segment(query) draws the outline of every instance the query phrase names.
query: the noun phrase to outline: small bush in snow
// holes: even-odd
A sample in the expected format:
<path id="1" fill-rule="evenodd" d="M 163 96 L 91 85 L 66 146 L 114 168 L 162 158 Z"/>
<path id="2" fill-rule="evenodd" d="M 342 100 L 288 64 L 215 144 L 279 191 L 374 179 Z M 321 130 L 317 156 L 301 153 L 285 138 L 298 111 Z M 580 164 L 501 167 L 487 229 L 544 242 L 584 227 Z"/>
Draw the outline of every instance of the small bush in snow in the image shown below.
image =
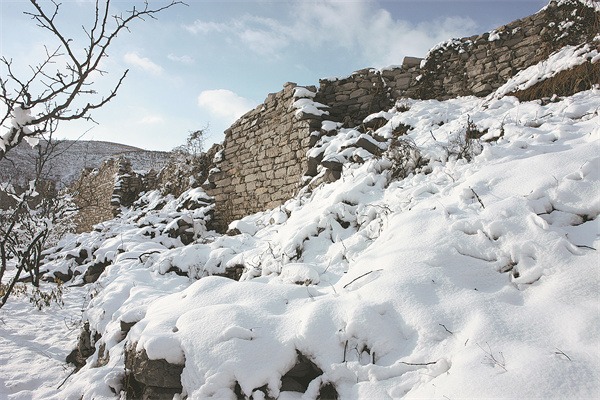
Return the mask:
<path id="1" fill-rule="evenodd" d="M 53 302 L 59 306 L 64 306 L 63 297 L 63 293 L 62 282 L 58 281 L 56 286 L 54 286 L 48 291 L 44 291 L 37 287 L 33 287 L 29 291 L 29 286 L 24 283 L 15 284 L 11 291 L 10 285 L 2 284 L 0 282 L 0 297 L 4 297 L 8 293 L 16 297 L 21 297 L 28 298 L 30 303 L 40 310 L 45 307 L 49 307 Z"/>
<path id="2" fill-rule="evenodd" d="M 455 136 L 455 138 L 449 141 L 446 150 L 448 159 L 454 158 L 457 159 L 464 159 L 469 162 L 482 151 L 482 146 L 479 139 L 488 131 L 486 130 L 480 130 L 475 123 L 474 123 L 467 114 L 467 121 L 464 133 L 461 132 Z"/>
<path id="3" fill-rule="evenodd" d="M 419 150 L 413 141 L 406 139 L 393 138 L 384 156 L 392 162 L 390 169 L 390 180 L 403 179 L 420 167 L 424 165 L 424 161 Z"/>

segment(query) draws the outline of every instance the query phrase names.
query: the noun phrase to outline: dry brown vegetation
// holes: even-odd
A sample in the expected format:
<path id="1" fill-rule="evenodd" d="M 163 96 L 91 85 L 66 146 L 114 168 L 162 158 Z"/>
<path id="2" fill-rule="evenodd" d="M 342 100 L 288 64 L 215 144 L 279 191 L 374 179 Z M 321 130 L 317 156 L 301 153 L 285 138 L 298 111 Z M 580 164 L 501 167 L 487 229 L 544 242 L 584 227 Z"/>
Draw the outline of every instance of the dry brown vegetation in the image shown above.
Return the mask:
<path id="1" fill-rule="evenodd" d="M 549 98 L 554 95 L 563 96 L 569 96 L 578 92 L 591 89 L 593 85 L 600 84 L 600 62 L 595 63 L 588 62 L 561 72 L 552 77 L 526 89 L 513 92 L 509 94 L 516 97 L 521 101 L 529 101 L 537 99 Z"/>

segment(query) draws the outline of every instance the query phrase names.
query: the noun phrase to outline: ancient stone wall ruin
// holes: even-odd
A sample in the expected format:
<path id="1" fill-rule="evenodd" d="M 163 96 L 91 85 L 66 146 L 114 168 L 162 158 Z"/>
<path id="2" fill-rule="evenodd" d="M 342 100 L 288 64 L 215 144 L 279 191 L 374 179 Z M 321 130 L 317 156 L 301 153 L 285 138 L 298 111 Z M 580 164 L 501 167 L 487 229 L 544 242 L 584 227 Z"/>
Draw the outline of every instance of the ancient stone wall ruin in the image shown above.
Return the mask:
<path id="1" fill-rule="evenodd" d="M 215 156 L 215 166 L 208 178 L 209 184 L 205 186 L 208 194 L 214 196 L 217 207 L 215 211 L 216 225 L 222 229 L 227 228 L 227 223 L 254 212 L 279 205 L 294 195 L 299 188 L 300 178 L 307 168 L 306 153 L 310 145 L 310 132 L 321 128 L 321 117 L 303 112 L 299 107 L 304 102 L 312 103 L 310 96 L 316 88 L 302 88 L 293 83 L 286 83 L 282 91 L 269 94 L 265 102 L 243 116 L 227 130 L 222 150 Z"/>
<path id="2" fill-rule="evenodd" d="M 78 233 L 90 231 L 93 225 L 100 222 L 105 221 L 114 217 L 111 201 L 114 189 L 115 176 L 118 174 L 119 166 L 116 160 L 110 159 L 104 162 L 99 168 L 84 170 L 81 176 L 71 187 L 74 197 L 75 202 L 80 211 L 75 218 Z"/>
<path id="3" fill-rule="evenodd" d="M 74 196 L 75 202 L 80 211 L 75 218 L 76 229 L 78 233 L 90 231 L 94 225 L 112 218 L 118 214 L 121 206 L 130 206 L 142 191 L 157 187 L 157 175 L 155 171 L 151 170 L 145 174 L 141 174 L 134 171 L 129 160 L 123 157 L 115 159 L 109 159 L 103 162 L 99 168 L 85 170 L 76 182 L 69 187 Z"/>
<path id="4" fill-rule="evenodd" d="M 406 57 L 401 66 L 382 70 L 362 69 L 345 78 L 320 80 L 318 90 L 314 89 L 314 101 L 326 106 L 327 114 L 322 116 L 305 114 L 298 118 L 294 95 L 295 84 L 287 83 L 281 92 L 269 95 L 265 102 L 239 119 L 226 133 L 217 172 L 210 175 L 207 190 L 216 200 L 217 225 L 224 229 L 230 221 L 261 210 L 279 205 L 296 193 L 307 168 L 306 154 L 314 142 L 314 131 L 321 133 L 321 120 L 325 119 L 341 123 L 347 127 L 359 126 L 363 119 L 370 114 L 391 108 L 396 100 L 406 97 L 422 99 L 443 99 L 466 95 L 484 96 L 498 88 L 519 71 L 543 60 L 551 53 L 568 44 L 590 43 L 598 33 L 600 25 L 598 12 L 577 0 L 552 3 L 539 13 L 513 22 L 481 35 L 451 40 L 431 50 L 425 59 Z"/>
<path id="5" fill-rule="evenodd" d="M 535 14 L 510 23 L 483 34 L 449 41 L 431 50 L 421 68 L 419 81 L 410 83 L 408 88 L 404 89 L 404 85 L 399 85 L 397 79 L 387 84 L 396 90 L 396 95 L 424 99 L 444 99 L 466 95 L 485 96 L 498 88 L 519 71 L 544 60 L 553 52 L 567 45 L 577 45 L 583 43 L 590 43 L 600 30 L 600 13 L 576 0 L 551 2 L 546 8 Z"/>
<path id="6" fill-rule="evenodd" d="M 332 133 L 322 126 L 322 120 L 334 121 L 346 127 L 358 127 L 368 115 L 391 108 L 397 100 L 404 98 L 431 99 L 443 99 L 467 95 L 485 96 L 498 88 L 518 72 L 545 59 L 550 54 L 568 44 L 592 43 L 600 29 L 600 13 L 580 0 L 561 0 L 551 3 L 539 13 L 513 22 L 483 34 L 445 42 L 430 51 L 425 59 L 406 57 L 401 66 L 381 70 L 365 69 L 356 72 L 345 78 L 320 80 L 319 87 L 300 87 L 293 83 L 286 83 L 281 92 L 269 94 L 265 102 L 238 119 L 225 133 L 224 143 L 211 149 L 201 163 L 201 171 L 192 171 L 192 187 L 203 184 L 208 194 L 215 197 L 215 226 L 221 230 L 226 230 L 228 223 L 249 214 L 279 205 L 297 193 L 304 175 L 313 175 L 315 166 L 308 163 L 307 153 L 320 137 Z M 98 209 L 90 219 L 97 222 L 112 215 L 117 203 L 128 204 L 139 188 L 148 186 L 135 177 L 121 171 L 123 185 L 120 193 L 110 194 L 114 206 Z M 173 179 L 173 174 L 163 173 L 157 183 L 181 193 L 189 177 Z M 362 140 L 367 146 L 377 146 L 372 140 Z M 101 192 L 98 197 L 104 199 L 109 193 Z"/>

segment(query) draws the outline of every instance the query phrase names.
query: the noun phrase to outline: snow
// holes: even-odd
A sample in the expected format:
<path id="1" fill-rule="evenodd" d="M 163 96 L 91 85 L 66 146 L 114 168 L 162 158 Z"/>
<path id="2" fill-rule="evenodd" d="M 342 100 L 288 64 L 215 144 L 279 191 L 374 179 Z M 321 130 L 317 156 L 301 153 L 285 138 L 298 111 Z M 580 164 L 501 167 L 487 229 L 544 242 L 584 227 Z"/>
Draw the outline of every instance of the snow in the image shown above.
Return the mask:
<path id="1" fill-rule="evenodd" d="M 293 101 L 290 107 L 296 110 L 294 115 L 298 118 L 302 118 L 303 115 L 312 115 L 317 116 L 328 115 L 330 112 L 321 109 L 329 107 L 326 105 L 312 100 L 317 94 L 304 87 L 295 87 L 294 90 Z"/>
<path id="2" fill-rule="evenodd" d="M 295 114 L 298 118 L 303 114 L 308 114 L 316 116 L 328 115 L 329 112 L 321 109 L 329 106 L 319 103 L 307 98 L 301 98 L 296 100 L 292 104 L 292 108 L 296 109 Z"/>
<path id="3" fill-rule="evenodd" d="M 597 11 L 600 11 L 600 3 L 596 0 L 553 0 L 547 5 L 542 8 L 542 10 L 543 10 L 547 9 L 550 5 L 550 3 L 553 3 L 559 6 L 564 4 L 569 5 L 580 3 L 586 6 L 586 7 L 593 8 Z"/>
<path id="4" fill-rule="evenodd" d="M 294 92 L 293 97 L 296 98 L 313 98 L 316 96 L 316 92 L 310 91 L 309 89 L 302 87 L 296 87 L 295 89 L 294 87 Z"/>
<path id="5" fill-rule="evenodd" d="M 13 107 L 12 113 L 11 126 L 18 129 L 26 126 L 30 124 L 33 119 L 31 115 L 31 109 L 25 109 L 20 106 Z"/>
<path id="6" fill-rule="evenodd" d="M 489 37 L 488 36 L 488 41 L 493 42 L 501 39 L 499 32 L 495 31 L 491 31 Z"/>
<path id="7" fill-rule="evenodd" d="M 4 381 L 0 395 L 10 399 L 29 398 L 80 399 L 119 398 L 124 372 L 124 355 L 127 347 L 145 350 L 150 358 L 184 365 L 181 381 L 187 399 L 234 398 L 236 382 L 244 395 L 256 398 L 316 399 L 321 385 L 332 383 L 341 399 L 372 398 L 598 398 L 600 394 L 600 278 L 598 270 L 600 195 L 600 89 L 596 88 L 548 103 L 519 101 L 505 94 L 526 82 L 547 76 L 543 67 L 525 71 L 488 98 L 466 97 L 444 101 L 404 100 L 408 110 L 376 114 L 389 121 L 371 135 L 324 121 L 332 136 L 322 136 L 308 155 L 342 160 L 342 177 L 333 183 L 316 185 L 276 208 L 245 217 L 229 226 L 242 232 L 232 237 L 206 230 L 212 207 L 209 196 L 196 188 L 177 198 L 150 191 L 120 217 L 102 224 L 94 232 L 70 236 L 48 253 L 45 267 L 49 274 L 70 269 L 82 273 L 97 260 L 111 262 L 95 284 L 79 287 L 81 275 L 69 283 L 65 308 L 34 312 L 20 298 L 9 303 L 0 323 L 0 375 Z M 62 324 L 63 316 L 85 321 L 101 336 L 86 366 L 73 376 L 61 360 L 75 344 L 77 332 Z M 397 139 L 413 143 L 425 162 L 398 179 L 390 177 L 394 161 L 386 154 L 395 128 L 402 124 L 411 128 Z M 294 366 L 300 352 L 323 372 L 308 385 L 305 394 L 283 390 L 282 377 Z M 359 138 L 380 146 L 382 154 L 353 162 L 354 145 Z M 186 246 L 170 233 L 180 220 L 192 227 L 194 241 Z M 552 65 L 566 65 L 583 56 L 582 48 L 566 48 Z M 484 135 L 472 144 L 463 140 L 470 120 Z M 239 282 L 220 276 L 237 267 L 244 268 Z M 85 249 L 89 257 L 80 265 L 74 264 L 71 256 Z M 460 146 L 471 145 L 471 162 L 460 156 Z M 121 332 L 120 322 L 137 322 L 128 333 Z M 106 364 L 101 364 L 101 346 L 110 357 Z M 192 201 L 198 206 L 192 210 L 182 206 Z"/>
<path id="8" fill-rule="evenodd" d="M 24 108 L 21 106 L 14 106 L 10 114 L 10 119 L 7 128 L 8 129 L 0 138 L 0 149 L 4 151 L 7 145 L 13 146 L 19 143 L 16 141 L 19 135 L 15 135 L 11 132 L 14 130 L 20 131 L 25 135 L 31 135 L 33 132 L 30 127 L 33 118 L 31 114 L 31 109 Z M 33 147 L 38 144 L 35 139 L 27 140 L 27 142 Z"/>

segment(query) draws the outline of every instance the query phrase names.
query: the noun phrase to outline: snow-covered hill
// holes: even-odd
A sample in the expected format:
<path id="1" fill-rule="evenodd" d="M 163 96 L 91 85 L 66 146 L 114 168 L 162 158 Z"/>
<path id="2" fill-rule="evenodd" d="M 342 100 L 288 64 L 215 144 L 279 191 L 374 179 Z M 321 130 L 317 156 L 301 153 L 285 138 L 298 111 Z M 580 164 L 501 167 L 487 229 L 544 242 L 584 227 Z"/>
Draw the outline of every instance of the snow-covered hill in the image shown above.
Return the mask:
<path id="1" fill-rule="evenodd" d="M 524 70 L 488 98 L 465 97 L 443 101 L 402 99 L 394 108 L 369 116 L 387 121 L 373 133 L 345 128 L 329 120 L 322 123 L 330 135 L 322 136 L 311 151 L 344 164 L 340 180 L 325 184 L 319 174 L 295 197 L 279 207 L 232 222 L 230 236 L 207 230 L 214 204 L 199 187 L 176 197 L 155 191 L 146 193 L 118 218 L 99 224 L 93 232 L 70 236 L 47 252 L 43 267 L 47 279 L 62 279 L 66 305 L 37 311 L 30 308 L 27 296 L 16 297 L 3 308 L 0 329 L 0 395 L 10 399 L 106 399 L 112 398 L 263 399 L 528 398 L 585 399 L 600 398 L 600 117 L 600 86 L 571 96 L 524 102 L 506 94 L 529 87 L 579 63 L 600 61 L 597 48 L 565 48 L 543 63 Z M 377 138 L 377 156 L 349 145 L 364 135 Z M 74 346 L 87 363 L 75 373 L 63 361 Z"/>
<path id="2" fill-rule="evenodd" d="M 68 185 L 78 178 L 84 168 L 96 168 L 106 159 L 123 155 L 130 160 L 135 170 L 147 170 L 151 169 L 160 170 L 166 163 L 168 159 L 168 152 L 149 151 L 130 146 L 109 142 L 81 140 L 77 141 L 59 141 L 43 173 L 61 185 Z M 6 158 L 0 161 L 0 178 L 4 181 L 9 181 L 22 183 L 32 179 L 31 174 L 37 153 L 37 148 L 33 148 L 24 142 L 9 152 Z"/>

